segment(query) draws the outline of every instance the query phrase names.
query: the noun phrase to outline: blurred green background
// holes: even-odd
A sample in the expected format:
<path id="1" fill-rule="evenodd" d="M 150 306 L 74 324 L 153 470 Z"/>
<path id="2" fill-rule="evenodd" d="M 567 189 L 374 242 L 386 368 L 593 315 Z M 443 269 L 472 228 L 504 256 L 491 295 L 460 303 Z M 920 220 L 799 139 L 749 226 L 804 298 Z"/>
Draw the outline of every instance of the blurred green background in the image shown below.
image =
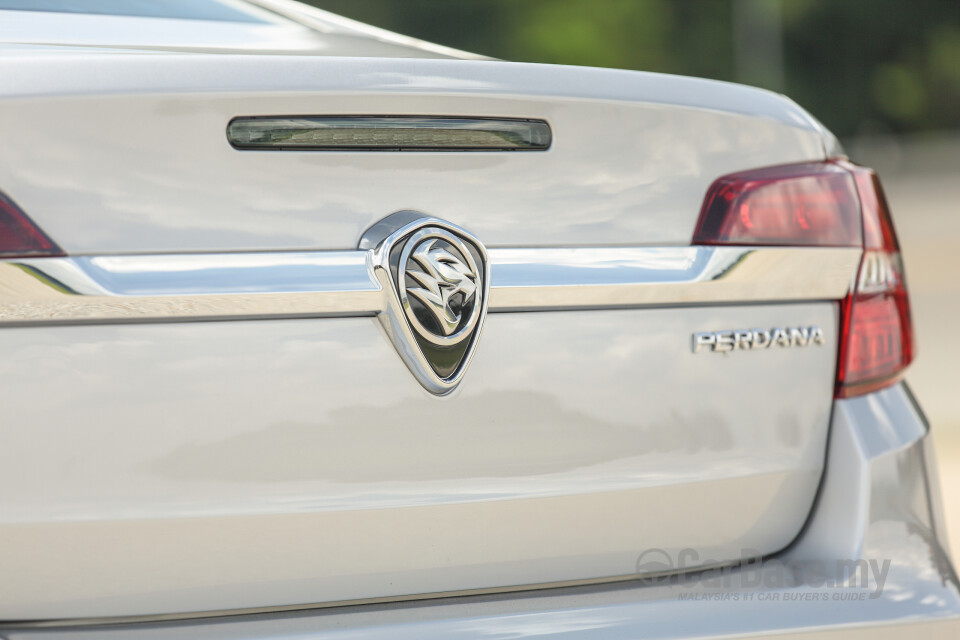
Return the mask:
<path id="1" fill-rule="evenodd" d="M 493 57 L 517 61 L 612 67 L 687 75 L 744 83 L 786 93 L 814 114 L 841 138 L 872 133 L 895 133 L 960 129 L 960 0 L 456 0 L 307 0 L 308 4 L 410 36 Z"/>
<path id="2" fill-rule="evenodd" d="M 816 116 L 841 139 L 852 160 L 876 168 L 884 182 L 899 233 L 907 271 L 918 352 L 906 378 L 934 424 L 951 547 L 960 553 L 960 346 L 955 329 L 960 312 L 960 0 L 456 0 L 306 0 L 312 5 L 390 30 L 448 46 L 507 60 L 624 68 L 687 75 L 738 82 L 785 93 Z"/>

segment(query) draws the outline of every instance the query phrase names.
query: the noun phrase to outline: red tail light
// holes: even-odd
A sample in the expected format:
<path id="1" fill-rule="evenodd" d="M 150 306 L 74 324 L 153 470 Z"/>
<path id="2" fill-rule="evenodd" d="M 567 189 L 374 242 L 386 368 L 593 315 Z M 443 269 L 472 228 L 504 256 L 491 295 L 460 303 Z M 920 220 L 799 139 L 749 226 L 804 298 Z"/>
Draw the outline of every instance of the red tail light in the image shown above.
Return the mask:
<path id="1" fill-rule="evenodd" d="M 836 397 L 849 397 L 869 392 L 896 382 L 913 357 L 912 332 L 907 294 L 897 239 L 881 185 L 873 171 L 844 161 L 780 166 L 729 175 L 716 180 L 708 192 L 694 236 L 693 244 L 809 246 L 863 246 L 864 252 L 854 290 L 841 302 L 840 341 L 836 386 Z"/>
<path id="2" fill-rule="evenodd" d="M 773 167 L 725 176 L 715 182 L 708 193 L 694 238 L 694 244 L 752 244 L 775 245 L 861 246 L 861 228 L 856 187 L 850 173 L 836 165 L 823 162 Z"/>
<path id="3" fill-rule="evenodd" d="M 0 258 L 44 257 L 65 255 L 61 249 L 49 238 L 11 201 L 0 193 Z"/>
<path id="4" fill-rule="evenodd" d="M 836 164 L 848 170 L 855 178 L 860 199 L 863 223 L 864 250 L 855 289 L 842 303 L 841 339 L 837 378 L 837 397 L 850 397 L 872 391 L 896 382 L 913 357 L 913 345 L 909 303 L 898 243 L 885 197 L 878 178 L 872 170 L 844 162 Z"/>

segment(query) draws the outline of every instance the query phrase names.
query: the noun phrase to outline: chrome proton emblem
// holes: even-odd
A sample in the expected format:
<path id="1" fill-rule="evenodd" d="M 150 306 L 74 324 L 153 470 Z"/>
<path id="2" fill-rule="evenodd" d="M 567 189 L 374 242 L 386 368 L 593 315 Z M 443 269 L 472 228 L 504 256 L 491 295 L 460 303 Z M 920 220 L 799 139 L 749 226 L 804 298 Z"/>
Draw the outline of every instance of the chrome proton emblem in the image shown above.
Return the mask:
<path id="1" fill-rule="evenodd" d="M 360 249 L 369 249 L 371 267 L 387 298 L 384 311 L 379 317 L 402 359 L 421 384 L 431 393 L 443 395 L 452 391 L 460 383 L 477 345 L 486 311 L 489 288 L 489 266 L 484 246 L 469 233 L 447 222 L 409 210 L 389 216 L 366 232 L 360 242 Z"/>
<path id="2" fill-rule="evenodd" d="M 452 345 L 458 343 L 473 330 L 479 319 L 480 308 L 477 304 L 478 288 L 483 282 L 469 249 L 457 238 L 439 227 L 427 227 L 415 233 L 406 244 L 400 256 L 398 279 L 401 303 L 411 324 L 420 336 L 437 345 Z M 424 315 L 428 316 L 427 323 L 420 320 Z"/>

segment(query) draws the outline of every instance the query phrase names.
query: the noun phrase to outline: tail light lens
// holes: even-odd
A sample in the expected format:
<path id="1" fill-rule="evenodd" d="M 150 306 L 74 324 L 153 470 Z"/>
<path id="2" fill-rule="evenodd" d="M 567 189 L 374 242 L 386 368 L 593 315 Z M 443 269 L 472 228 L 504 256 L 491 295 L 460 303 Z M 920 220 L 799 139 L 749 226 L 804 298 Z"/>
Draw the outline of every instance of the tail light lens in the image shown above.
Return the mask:
<path id="1" fill-rule="evenodd" d="M 775 167 L 725 176 L 715 182 L 708 193 L 694 238 L 694 244 L 735 244 L 835 246 L 861 246 L 861 227 L 856 187 L 850 173 L 837 165 L 826 163 L 810 163 Z"/>
<path id="2" fill-rule="evenodd" d="M 851 172 L 855 179 L 861 203 L 864 250 L 855 288 L 842 303 L 841 338 L 837 380 L 837 397 L 849 397 L 859 395 L 887 386 L 897 380 L 913 358 L 913 342 L 909 303 L 899 247 L 889 210 L 879 179 L 872 170 L 844 162 L 836 163 Z"/>
<path id="3" fill-rule="evenodd" d="M 0 258 L 44 257 L 65 255 L 61 249 L 36 226 L 11 200 L 0 194 Z"/>
<path id="4" fill-rule="evenodd" d="M 729 175 L 717 180 L 708 191 L 693 240 L 696 245 L 737 245 L 862 247 L 864 251 L 854 289 L 841 303 L 840 338 L 836 385 L 836 397 L 849 397 L 870 392 L 896 382 L 913 357 L 912 331 L 907 293 L 898 242 L 880 182 L 873 171 L 844 161 L 779 166 Z"/>

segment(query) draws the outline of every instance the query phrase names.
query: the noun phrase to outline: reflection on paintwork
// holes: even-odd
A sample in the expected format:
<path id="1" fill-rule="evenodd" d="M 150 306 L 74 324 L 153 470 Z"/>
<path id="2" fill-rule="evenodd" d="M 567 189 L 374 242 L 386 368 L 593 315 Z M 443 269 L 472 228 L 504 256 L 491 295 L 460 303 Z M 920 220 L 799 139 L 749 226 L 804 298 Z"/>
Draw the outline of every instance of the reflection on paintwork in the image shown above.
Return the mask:
<path id="1" fill-rule="evenodd" d="M 345 607 L 313 613 L 303 612 L 212 621 L 203 629 L 241 640 L 268 636 L 280 639 L 308 636 L 323 640 L 449 640 L 536 638 L 543 636 L 651 638 L 655 640 L 702 635 L 704 620 L 709 620 L 712 635 L 742 637 L 762 634 L 839 632 L 864 629 L 870 634 L 881 625 L 922 622 L 925 636 L 952 638 L 960 621 L 960 594 L 955 576 L 922 511 L 926 508 L 925 500 L 909 488 L 924 482 L 922 423 L 916 416 L 907 421 L 922 432 L 899 442 L 879 440 L 867 451 L 844 451 L 843 465 L 830 466 L 839 472 L 829 475 L 821 492 L 827 503 L 840 496 L 845 510 L 862 514 L 863 526 L 836 527 L 832 512 L 815 511 L 811 524 L 790 552 L 742 570 L 694 573 L 670 580 L 649 580 L 541 591 L 528 597 L 463 597 L 390 607 Z M 786 563 L 801 561 L 795 554 L 813 529 L 821 525 L 833 532 L 835 551 L 852 547 L 863 550 L 855 555 L 825 552 L 818 557 L 822 562 L 874 560 L 877 565 L 888 563 L 881 585 L 869 571 L 865 580 L 835 585 L 778 586 Z M 832 450 L 851 434 L 864 443 L 874 438 L 870 408 L 860 399 L 840 401 L 841 419 L 834 424 Z M 911 411 L 899 386 L 880 392 L 880 401 L 894 411 Z M 163 637 L 178 640 L 195 636 L 197 626 L 189 621 L 162 627 Z M 149 639 L 157 629 L 126 627 L 130 640 Z M 93 631 L 71 630 L 71 637 L 84 640 L 104 637 L 101 629 Z M 866 470 L 864 485 L 848 493 L 851 478 Z"/>
<path id="2" fill-rule="evenodd" d="M 71 56 L 82 55 L 85 49 L 101 47 L 100 51 L 131 55 L 154 52 L 280 54 L 339 56 L 451 58 L 479 59 L 483 57 L 381 30 L 304 7 L 269 3 L 265 11 L 251 3 L 230 3 L 230 13 L 249 18 L 241 20 L 198 20 L 185 18 L 183 14 L 201 3 L 178 3 L 170 13 L 175 14 L 179 5 L 181 16 L 170 15 L 160 21 L 154 16 L 122 15 L 123 10 L 135 15 L 137 3 L 129 3 L 125 6 L 109 5 L 117 12 L 113 15 L 86 12 L 87 6 L 77 3 L 60 3 L 67 11 L 5 12 L 0 25 L 0 38 L 5 42 L 25 43 L 29 46 L 54 45 L 62 54 L 68 45 L 78 45 L 75 50 L 68 50 Z M 212 3 L 202 3 L 205 9 Z"/>
<path id="3" fill-rule="evenodd" d="M 353 248 L 365 229 L 398 208 L 416 209 L 466 228 L 490 246 L 688 245 L 707 187 L 718 176 L 758 166 L 823 159 L 820 128 L 793 104 L 774 94 L 736 86 L 653 74 L 493 62 L 259 58 L 206 59 L 171 56 L 154 66 L 147 55 L 135 71 L 115 56 L 103 56 L 95 78 L 80 61 L 65 58 L 41 73 L 13 65 L 0 92 L 17 90 L 36 96 L 57 88 L 57 101 L 9 100 L 0 105 L 0 139 L 15 162 L 0 168 L 0 184 L 68 254 L 262 250 L 341 250 Z M 544 118 L 556 135 L 551 149 L 543 153 L 484 153 L 413 154 L 237 152 L 224 139 L 224 128 L 234 116 L 253 113 L 311 114 L 322 104 L 326 113 L 442 114 L 471 116 Z M 18 127 L 26 118 L 44 122 L 42 129 Z M 192 163 L 182 162 L 182 149 L 190 149 Z"/>
<path id="4" fill-rule="evenodd" d="M 824 350 L 765 352 L 765 367 L 748 358 L 698 359 L 688 353 L 687 333 L 704 323 L 727 326 L 746 315 L 768 325 L 795 318 L 808 322 L 836 323 L 833 304 L 802 304 L 490 315 L 468 378 L 451 397 L 437 399 L 416 384 L 372 318 L 45 328 L 10 328 L 0 332 L 0 375 L 5 419 L 31 426 L 11 432 L 1 453 L 0 490 L 0 565 L 27 577 L 31 549 L 42 548 L 48 567 L 85 578 L 82 596 L 70 580 L 21 580 L 0 592 L 0 608 L 41 618 L 54 607 L 60 616 L 204 610 L 631 576 L 640 550 L 652 546 L 693 546 L 713 558 L 730 559 L 746 546 L 776 551 L 799 531 L 818 484 L 831 401 L 834 335 Z M 717 380 L 734 380 L 765 396 L 783 398 L 769 370 L 797 370 L 795 402 L 747 403 Z M 682 383 L 663 388 L 637 385 L 651 370 Z M 244 588 L 235 592 L 204 588 L 227 573 Z M 590 371 L 590 389 L 583 387 L 582 371 Z M 129 576 L 117 583 L 105 574 Z"/>
<path id="5" fill-rule="evenodd" d="M 862 491 L 847 494 L 847 510 L 859 511 L 855 503 L 868 501 L 870 510 L 862 512 L 865 527 L 837 528 L 828 521 L 830 513 L 814 513 L 812 523 L 831 527 L 840 548 L 862 546 L 863 552 L 855 556 L 821 555 L 823 563 L 839 560 L 890 562 L 881 586 L 870 571 L 863 582 L 818 586 L 778 586 L 774 578 L 783 575 L 784 563 L 798 561 L 792 551 L 742 570 L 694 573 L 670 580 L 647 580 L 540 591 L 530 597 L 464 597 L 393 606 L 341 607 L 329 610 L 206 621 L 204 631 L 242 640 L 266 637 L 291 640 L 307 636 L 321 640 L 452 640 L 540 638 L 544 636 L 648 638 L 658 640 L 702 635 L 704 619 L 709 621 L 711 634 L 724 637 L 748 637 L 781 633 L 822 633 L 866 629 L 869 634 L 883 626 L 922 622 L 925 637 L 953 638 L 960 620 L 960 593 L 954 572 L 927 523 L 916 520 L 917 510 L 901 487 L 923 482 L 924 468 L 919 451 L 925 441 L 913 439 L 900 446 L 892 445 L 847 457 L 839 475 L 828 478 L 822 493 L 833 495 L 849 486 L 844 473 L 851 467 L 869 467 Z M 117 631 L 127 640 L 152 640 L 159 633 L 172 640 L 196 637 L 198 623 L 187 621 L 160 626 L 129 626 Z M 871 439 L 870 411 L 861 405 L 846 414 L 853 420 L 835 423 L 833 438 L 839 431 L 856 432 L 865 440 Z M 72 639 L 99 640 L 113 637 L 102 630 L 66 629 Z M 883 402 L 892 405 L 905 400 L 895 387 L 884 392 Z M 897 410 L 910 410 L 903 403 Z M 858 537 L 861 544 L 848 544 Z"/>

